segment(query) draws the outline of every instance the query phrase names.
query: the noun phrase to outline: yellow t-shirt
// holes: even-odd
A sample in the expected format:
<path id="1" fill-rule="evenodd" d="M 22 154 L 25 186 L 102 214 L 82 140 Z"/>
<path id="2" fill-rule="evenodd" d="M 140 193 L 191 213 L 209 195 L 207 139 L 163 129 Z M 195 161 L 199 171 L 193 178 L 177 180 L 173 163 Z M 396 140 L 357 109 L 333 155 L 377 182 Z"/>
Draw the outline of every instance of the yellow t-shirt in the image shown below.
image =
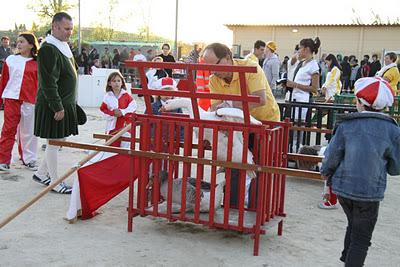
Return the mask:
<path id="1" fill-rule="evenodd" d="M 400 78 L 400 74 L 399 71 L 397 67 L 393 67 L 388 70 L 387 70 L 383 76 L 383 78 L 385 78 L 388 80 L 390 80 L 390 84 L 394 92 L 397 94 L 398 92 L 397 86 Z"/>
<path id="2" fill-rule="evenodd" d="M 234 65 L 241 66 L 257 66 L 257 73 L 245 73 L 247 88 L 248 86 L 248 93 L 250 94 L 257 91 L 265 90 L 266 96 L 266 101 L 265 105 L 251 109 L 250 114 L 255 118 L 259 120 L 276 121 L 280 121 L 280 114 L 279 107 L 273 95 L 264 73 L 260 66 L 255 62 L 249 59 L 241 60 L 233 59 Z M 227 83 L 222 79 L 219 78 L 213 74 L 210 78 L 209 86 L 212 93 L 230 94 L 236 94 L 240 95 L 240 85 L 239 74 L 235 72 L 232 79 L 231 83 Z M 220 100 L 211 100 L 212 104 L 223 102 Z"/>
<path id="3" fill-rule="evenodd" d="M 248 60 L 250 60 L 258 64 L 259 60 L 255 55 L 254 53 L 249 53 L 251 54 L 246 55 L 245 59 Z"/>

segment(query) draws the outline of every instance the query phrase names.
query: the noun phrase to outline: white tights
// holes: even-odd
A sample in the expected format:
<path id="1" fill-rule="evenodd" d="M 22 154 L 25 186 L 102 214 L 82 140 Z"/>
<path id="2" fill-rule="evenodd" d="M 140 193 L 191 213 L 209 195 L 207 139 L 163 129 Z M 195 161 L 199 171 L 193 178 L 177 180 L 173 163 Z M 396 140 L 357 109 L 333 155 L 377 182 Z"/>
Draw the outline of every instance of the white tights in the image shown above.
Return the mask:
<path id="1" fill-rule="evenodd" d="M 66 139 L 64 138 L 62 139 L 47 139 L 47 143 L 45 152 L 45 156 L 40 165 L 36 174 L 37 174 L 38 177 L 43 178 L 48 174 L 51 180 L 53 181 L 57 179 L 58 177 L 57 167 L 58 165 L 58 151 L 60 147 L 58 146 L 51 145 L 49 144 L 49 140 L 58 140 L 63 141 Z"/>

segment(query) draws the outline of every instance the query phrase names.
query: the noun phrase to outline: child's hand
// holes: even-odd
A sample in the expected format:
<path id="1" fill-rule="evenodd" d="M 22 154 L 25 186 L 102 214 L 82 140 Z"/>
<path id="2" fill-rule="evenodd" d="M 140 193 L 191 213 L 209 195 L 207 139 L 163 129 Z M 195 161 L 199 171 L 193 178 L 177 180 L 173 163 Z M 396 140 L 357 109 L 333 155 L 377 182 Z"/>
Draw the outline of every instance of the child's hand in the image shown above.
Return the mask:
<path id="1" fill-rule="evenodd" d="M 165 107 L 164 106 L 161 106 L 160 110 L 159 108 L 159 112 L 163 113 L 161 112 L 166 112 L 167 111 Z"/>
<path id="2" fill-rule="evenodd" d="M 119 109 L 115 109 L 114 111 L 114 115 L 115 117 L 119 117 L 123 116 L 121 111 Z"/>
<path id="3" fill-rule="evenodd" d="M 330 198 L 330 194 L 329 193 L 325 193 L 323 196 L 323 201 L 328 202 Z"/>

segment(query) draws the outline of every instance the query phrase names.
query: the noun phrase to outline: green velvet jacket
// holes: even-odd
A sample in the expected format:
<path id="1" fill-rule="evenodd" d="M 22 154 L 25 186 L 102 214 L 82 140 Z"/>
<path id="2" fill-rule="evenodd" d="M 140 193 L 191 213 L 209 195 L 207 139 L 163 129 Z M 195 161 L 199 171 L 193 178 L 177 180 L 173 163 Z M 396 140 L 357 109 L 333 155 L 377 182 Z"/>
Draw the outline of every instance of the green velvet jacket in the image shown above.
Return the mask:
<path id="1" fill-rule="evenodd" d="M 38 90 L 35 108 L 35 121 L 34 134 L 42 138 L 63 138 L 72 135 L 78 135 L 78 124 L 76 108 L 76 97 L 77 75 L 75 67 L 75 62 L 73 58 L 68 58 L 64 55 L 54 45 L 44 42 L 39 51 L 37 60 L 38 62 Z M 63 110 L 65 114 L 63 119 L 59 121 L 54 120 L 54 113 Z"/>

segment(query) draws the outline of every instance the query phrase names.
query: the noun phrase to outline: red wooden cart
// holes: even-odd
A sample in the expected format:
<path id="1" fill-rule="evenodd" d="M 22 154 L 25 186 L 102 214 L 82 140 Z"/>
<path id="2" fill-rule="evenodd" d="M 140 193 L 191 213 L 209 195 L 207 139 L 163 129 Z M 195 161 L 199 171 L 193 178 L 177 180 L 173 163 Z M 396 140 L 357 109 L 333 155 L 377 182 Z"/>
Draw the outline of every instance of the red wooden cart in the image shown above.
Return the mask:
<path id="1" fill-rule="evenodd" d="M 156 217 L 164 217 L 171 221 L 177 220 L 206 225 L 213 228 L 227 229 L 252 234 L 254 238 L 254 255 L 258 255 L 260 236 L 273 224 L 278 224 L 278 235 L 282 234 L 284 211 L 285 185 L 285 173 L 279 171 L 287 165 L 288 134 L 290 122 L 265 122 L 261 125 L 250 125 L 248 102 L 259 102 L 258 97 L 248 96 L 246 88 L 245 73 L 256 72 L 256 67 L 248 67 L 196 64 L 161 63 L 147 62 L 127 62 L 125 66 L 138 68 L 141 78 L 142 89 L 134 88 L 131 92 L 144 95 L 147 113 L 134 116 L 132 120 L 131 137 L 131 150 L 139 153 L 134 153 L 139 159 L 134 168 L 140 168 L 137 185 L 135 189 L 136 177 L 132 177 L 129 188 L 128 231 L 132 231 L 133 217 L 150 215 Z M 213 71 L 238 72 L 241 86 L 241 95 L 226 95 L 196 92 L 192 73 L 199 69 L 207 69 Z M 204 98 L 243 101 L 244 123 L 238 123 L 223 121 L 208 121 L 200 119 L 197 102 L 198 98 Z M 145 79 L 145 69 L 149 67 L 179 69 L 185 69 L 188 74 L 188 90 L 168 91 L 149 89 Z M 163 95 L 192 98 L 193 118 L 151 114 L 150 95 Z M 168 185 L 167 210 L 159 210 L 160 200 L 158 174 L 161 169 L 168 170 Z M 217 183 L 217 167 L 225 168 L 225 189 L 222 208 L 215 209 L 215 187 Z M 186 177 L 196 177 L 196 203 L 194 211 L 186 212 Z M 172 213 L 172 180 L 179 177 L 183 179 L 180 213 L 176 214 Z M 205 213 L 200 212 L 200 184 L 202 180 L 210 181 L 211 185 L 211 198 L 209 212 Z M 232 168 L 240 170 L 238 196 L 238 205 L 230 206 L 231 193 L 230 189 Z M 232 162 L 233 135 L 238 133 L 243 137 L 242 162 Z M 245 206 L 246 171 L 250 170 L 257 172 L 258 185 L 253 181 L 252 192 L 249 205 Z M 228 140 L 226 149 L 227 161 L 217 160 L 218 134 L 223 132 Z M 254 136 L 253 163 L 247 163 L 248 144 L 250 134 Z M 205 131 L 211 131 L 214 145 L 207 150 L 203 143 Z M 148 187 L 150 175 L 155 175 L 154 182 L 151 192 Z M 178 131 L 184 131 L 184 143 L 179 142 Z"/>

